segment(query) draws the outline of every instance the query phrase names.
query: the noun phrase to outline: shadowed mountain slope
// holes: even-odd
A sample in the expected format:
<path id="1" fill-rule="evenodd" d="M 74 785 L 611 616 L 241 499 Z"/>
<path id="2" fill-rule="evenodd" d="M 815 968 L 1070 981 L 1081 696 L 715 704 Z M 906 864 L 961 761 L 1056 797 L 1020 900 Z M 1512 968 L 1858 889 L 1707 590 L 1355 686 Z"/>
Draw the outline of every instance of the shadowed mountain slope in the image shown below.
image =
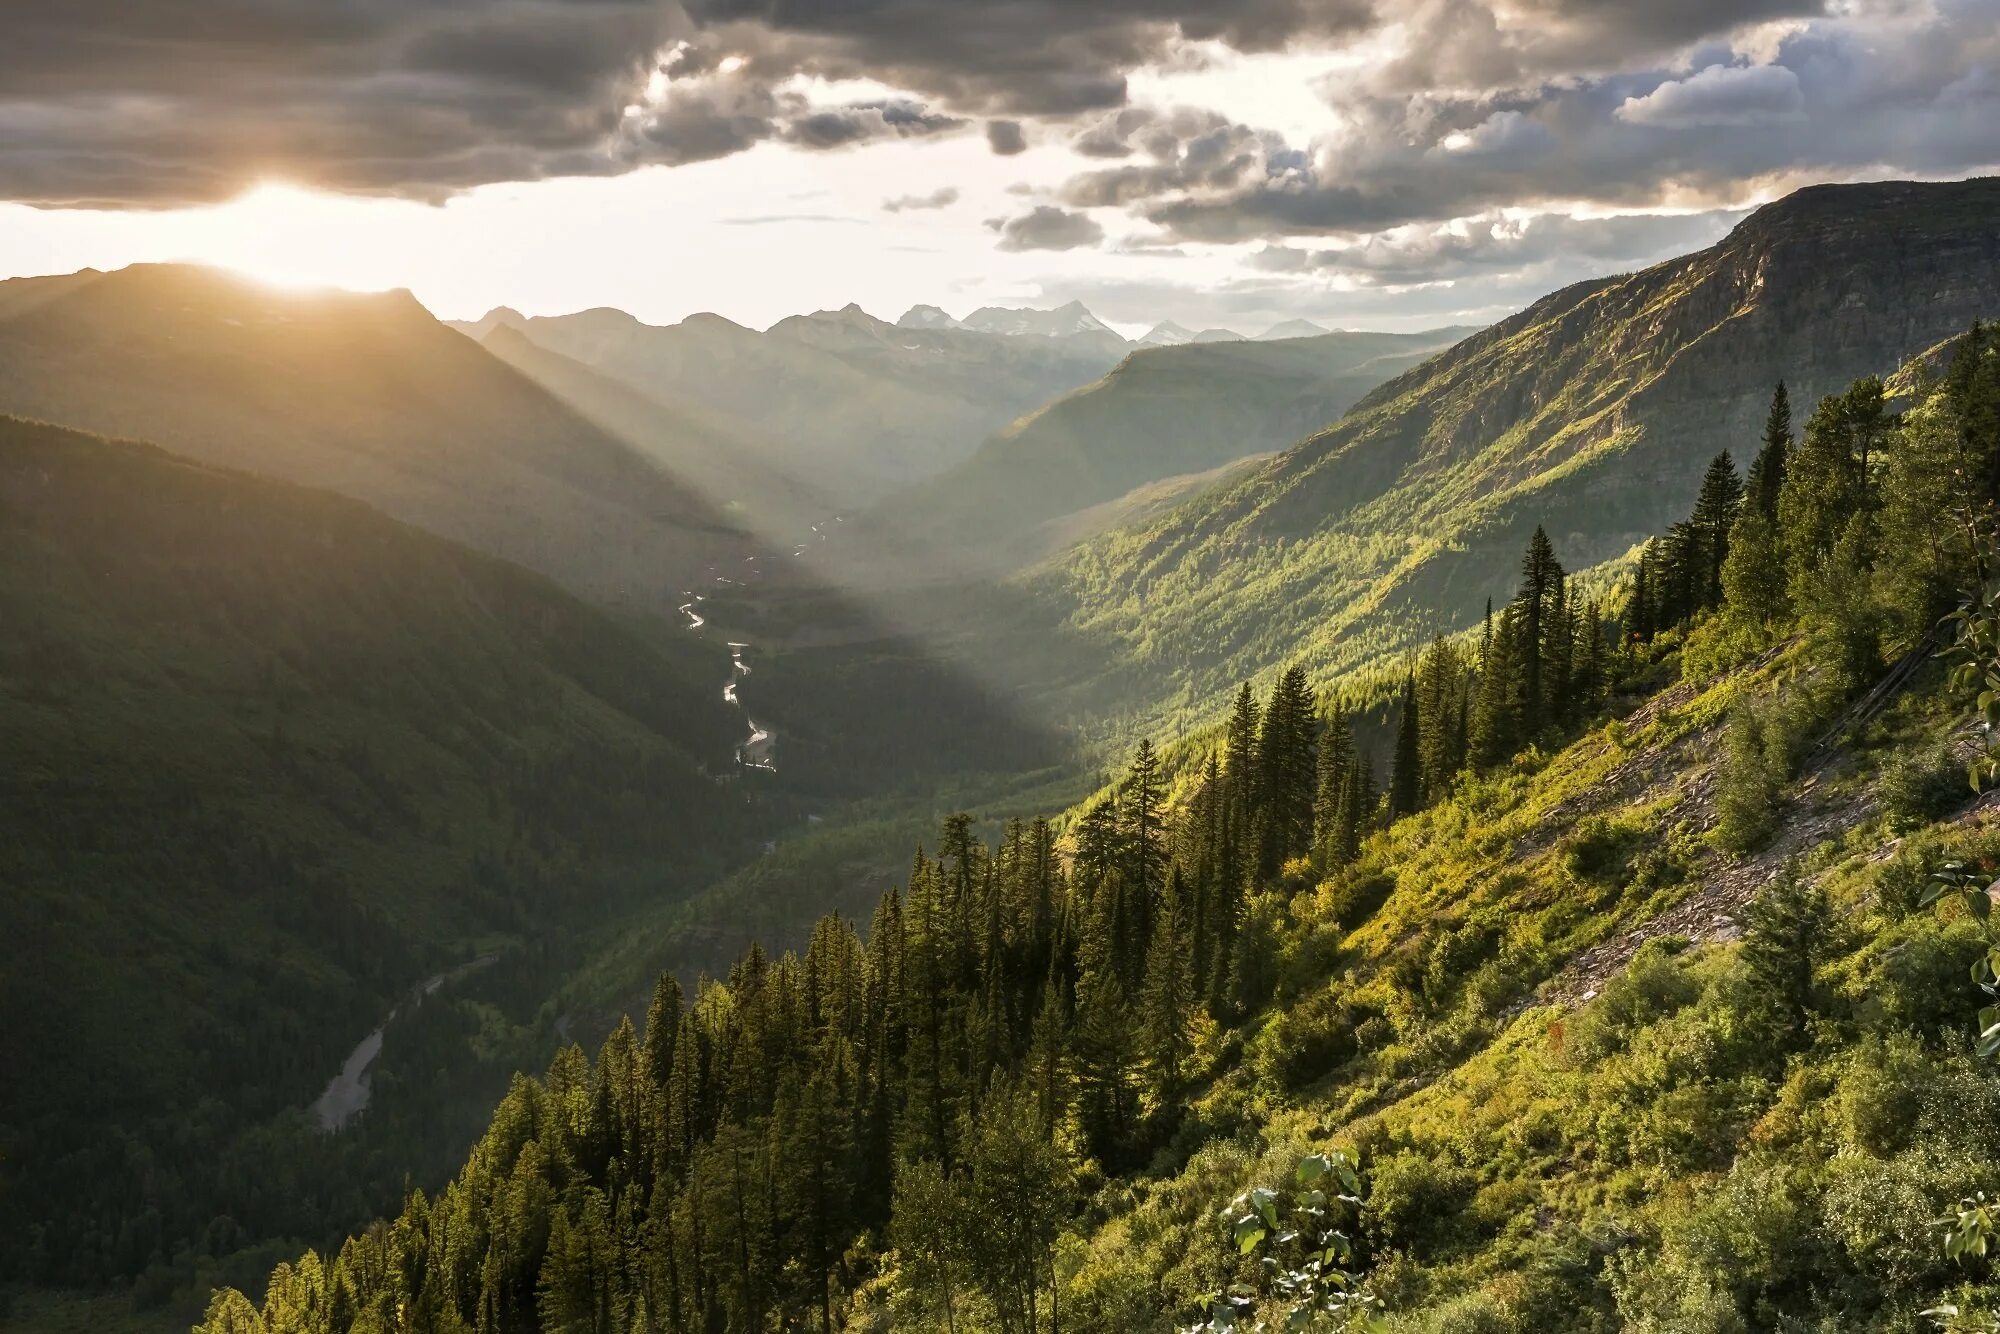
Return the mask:
<path id="1" fill-rule="evenodd" d="M 687 488 L 519 373 L 436 321 L 408 294 L 283 293 L 213 270 L 177 265 L 149 265 L 0 285 L 0 412 L 150 441 L 194 459 L 340 491 L 435 532 L 534 567 L 594 596 L 653 605 L 716 558 L 748 549 L 744 537 Z"/>
<path id="2" fill-rule="evenodd" d="M 818 489 L 788 474 L 779 460 L 785 451 L 773 441 L 755 436 L 743 422 L 723 420 L 693 404 L 669 402 L 536 343 L 517 327 L 503 324 L 492 328 L 481 341 L 488 352 L 525 374 L 581 414 L 684 481 L 730 521 L 768 538 L 792 540 L 831 513 L 835 503 Z"/>
<path id="3" fill-rule="evenodd" d="M 87 1283 L 136 1272 L 155 1242 L 168 1249 L 226 1212 L 254 1236 L 307 1235 L 330 1222 L 318 1141 L 293 1121 L 239 1137 L 315 1097 L 350 1049 L 419 978 L 487 951 L 507 960 L 554 956 L 620 906 L 683 891 L 753 850 L 764 826 L 743 785 L 719 785 L 741 725 L 713 685 L 727 669 L 720 651 L 676 643 L 662 651 L 538 575 L 431 536 L 341 496 L 191 463 L 156 449 L 2 417 L 0 424 L 0 882 L 0 1007 L 18 1019 L 0 1030 L 0 1065 L 20 1076 L 0 1083 L 0 1235 L 25 1239 L 38 1222 L 59 1282 Z M 153 1240 L 117 1253 L 95 1230 L 104 1212 L 153 1218 Z M 407 1165 L 371 1182 L 393 1193 Z"/>

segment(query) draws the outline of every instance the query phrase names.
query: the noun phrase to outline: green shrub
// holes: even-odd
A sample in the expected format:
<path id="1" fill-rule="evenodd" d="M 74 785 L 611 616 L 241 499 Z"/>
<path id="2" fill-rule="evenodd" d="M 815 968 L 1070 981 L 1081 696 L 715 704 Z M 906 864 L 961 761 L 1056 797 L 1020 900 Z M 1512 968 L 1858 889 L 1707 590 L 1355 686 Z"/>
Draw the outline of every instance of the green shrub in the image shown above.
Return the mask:
<path id="1" fill-rule="evenodd" d="M 1347 874 L 1331 882 L 1326 892 L 1326 915 L 1345 929 L 1352 930 L 1366 921 L 1380 909 L 1397 886 L 1393 875 L 1377 870 Z"/>
<path id="2" fill-rule="evenodd" d="M 1517 1327 L 1494 1299 L 1481 1290 L 1460 1295 L 1436 1306 L 1406 1328 L 1426 1334 L 1515 1334 Z"/>
<path id="3" fill-rule="evenodd" d="M 1886 766 L 1881 781 L 1883 807 L 1900 822 L 1907 824 L 1927 822 L 1949 813 L 1970 799 L 1972 794 L 1967 781 L 1965 766 L 1954 758 L 1947 747 L 1941 745 L 1931 749 L 1903 751 Z"/>
<path id="4" fill-rule="evenodd" d="M 1717 779 L 1715 840 L 1724 850 L 1741 855 L 1762 845 L 1775 829 L 1777 808 L 1791 772 L 1794 731 L 1785 715 L 1774 703 L 1744 699 L 1732 708 L 1725 732 L 1723 756 Z"/>
<path id="5" fill-rule="evenodd" d="M 1926 915 L 1906 918 L 1883 934 L 1873 971 L 1865 981 L 1859 1010 L 1863 1021 L 1878 1032 L 1909 1030 L 1934 1037 L 1966 1032 L 1973 1018 L 1968 1005 L 1968 968 L 1984 950 L 1984 941 L 1975 925 L 1964 919 L 1946 921 Z"/>
<path id="6" fill-rule="evenodd" d="M 1771 634 L 1760 625 L 1744 624 L 1737 617 L 1713 616 L 1704 620 L 1689 632 L 1681 657 L 1682 679 L 1691 682 L 1704 681 L 1752 660 L 1768 646 Z"/>
<path id="7" fill-rule="evenodd" d="M 1428 952 L 1419 984 L 1421 996 L 1431 1013 L 1442 1012 L 1467 984 L 1476 969 L 1494 955 L 1500 943 L 1499 929 L 1491 925 L 1466 923 L 1438 935 Z"/>
<path id="8" fill-rule="evenodd" d="M 1921 1146 L 1886 1160 L 1846 1154 L 1827 1164 L 1827 1182 L 1821 1205 L 1826 1233 L 1844 1250 L 1853 1265 L 1893 1293 L 1897 1288 L 1912 1296 L 1928 1296 L 1953 1278 L 1954 1265 L 1945 1256 L 1935 1221 L 1960 1198 L 1990 1181 L 1990 1164 L 1984 1157 Z"/>
<path id="9" fill-rule="evenodd" d="M 1917 1041 L 1907 1035 L 1894 1035 L 1886 1041 L 1871 1040 L 1852 1052 L 1840 1083 L 1839 1100 L 1842 1130 L 1848 1145 L 1878 1157 L 1886 1157 L 1905 1147 L 1914 1133 L 1922 1106 L 1923 1092 L 1935 1073 Z"/>
<path id="10" fill-rule="evenodd" d="M 1694 1002 L 1701 990 L 1676 956 L 1687 943 L 1677 938 L 1651 941 L 1641 947 L 1625 970 L 1607 982 L 1600 995 L 1569 1024 L 1563 1048 L 1572 1061 L 1587 1068 L 1623 1046 L 1627 1035 Z"/>
<path id="11" fill-rule="evenodd" d="M 1352 1058 L 1357 1052 L 1356 1030 L 1357 1016 L 1350 1005 L 1330 991 L 1326 990 L 1282 1012 L 1258 1034 L 1251 1045 L 1252 1060 L 1260 1077 L 1269 1085 L 1295 1091 L 1313 1082 Z"/>
<path id="12" fill-rule="evenodd" d="M 1621 888 L 1629 881 L 1632 856 L 1647 838 L 1648 830 L 1631 820 L 1615 820 L 1599 815 L 1592 815 L 1580 820 L 1562 848 L 1562 863 L 1565 870 L 1577 880 Z"/>
<path id="13" fill-rule="evenodd" d="M 1931 867 L 1938 856 L 1933 842 L 1918 843 L 1915 839 L 1876 871 L 1873 883 L 1876 904 L 1884 916 L 1893 922 L 1904 919 L 1924 906 L 1924 897 L 1933 882 Z"/>
<path id="14" fill-rule="evenodd" d="M 1372 1237 L 1382 1247 L 1405 1249 L 1420 1258 L 1444 1248 L 1460 1231 L 1460 1216 L 1472 1195 L 1474 1182 L 1467 1172 L 1431 1153 L 1405 1150 L 1376 1163 L 1370 1174 L 1371 1188 L 1368 1200 L 1368 1222 Z"/>

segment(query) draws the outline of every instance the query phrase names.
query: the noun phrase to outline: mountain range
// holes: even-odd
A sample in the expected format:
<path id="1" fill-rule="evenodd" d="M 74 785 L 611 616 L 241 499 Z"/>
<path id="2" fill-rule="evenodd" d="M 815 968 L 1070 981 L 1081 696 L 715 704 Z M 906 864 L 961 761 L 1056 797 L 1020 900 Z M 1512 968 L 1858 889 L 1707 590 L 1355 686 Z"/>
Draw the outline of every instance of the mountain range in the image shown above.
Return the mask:
<path id="1" fill-rule="evenodd" d="M 355 1041 L 434 977 L 484 980 L 391 1028 L 377 1112 L 434 1151 L 417 1174 L 436 1185 L 474 1133 L 434 1109 L 500 1095 L 488 1080 L 610 1027 L 572 1003 L 584 957 L 599 995 L 630 996 L 644 974 L 714 965 L 751 922 L 774 948 L 800 941 L 810 906 L 862 906 L 921 813 L 1034 814 L 1100 783 L 1093 765 L 1133 738 L 1162 738 L 1168 801 L 1183 802 L 1234 684 L 1299 665 L 1289 722 L 1310 734 L 1314 696 L 1397 680 L 1432 635 L 1466 630 L 1519 589 L 1521 552 L 1538 527 L 1593 594 L 1688 510 L 1717 450 L 1748 460 L 1781 376 L 1797 407 L 1902 364 L 2000 310 L 2000 180 L 1810 188 L 1758 210 L 1706 251 L 1559 290 L 1492 327 L 1391 335 L 1283 324 L 1256 339 L 1165 324 L 1134 345 L 1076 304 L 1047 311 L 913 309 L 892 325 L 850 305 L 752 330 L 708 314 L 659 328 L 612 309 L 533 319 L 505 309 L 447 328 L 407 295 L 288 294 L 172 264 L 0 284 L 0 450 L 0 883 L 0 1006 L 37 1019 L 0 1032 L 0 1068 L 33 1073 L 0 1089 L 0 1201 L 23 1268 L 73 1256 L 66 1284 L 132 1277 L 199 1243 L 218 1255 L 328 1234 L 393 1208 L 408 1145 L 318 1135 L 301 1112 Z M 1507 962 L 1508 922 L 1547 911 L 1545 941 L 1574 952 L 1611 929 L 1579 910 L 1578 886 L 1616 866 L 1620 920 L 1648 914 L 1681 873 L 1630 851 L 1656 831 L 1577 821 L 1582 792 L 1627 762 L 1594 711 L 1628 709 L 1679 664 L 1620 654 L 1635 675 L 1586 711 L 1556 766 L 1505 797 L 1518 846 L 1431 837 L 1492 815 L 1485 786 L 1442 799 L 1434 817 L 1365 789 L 1374 848 L 1338 876 L 1283 846 L 1227 930 L 1271 954 L 1262 1001 L 1216 994 L 1254 1025 L 1203 1047 L 1233 1094 L 1322 1078 L 1374 1042 L 1431 1043 L 1464 971 Z M 723 576 L 834 526 L 882 540 L 856 589 L 837 585 L 834 555 L 758 585 Z M 982 882 L 966 844 L 912 881 L 1003 886 L 1010 912 L 1064 859 L 1017 842 Z M 1681 694 L 1659 759 L 1706 783 L 1727 701 Z M 739 781 L 744 700 L 795 746 L 777 774 Z M 740 661 L 659 616 L 699 580 L 717 631 L 752 641 Z M 1480 994 L 1483 1026 L 1556 966 L 1540 955 Z M 1322 984 L 1340 956 L 1392 1000 L 1364 1013 Z M 964 958 L 1010 959 L 996 916 L 964 930 Z M 755 955 L 731 985 L 796 987 L 801 971 Z M 1479 883 L 1489 916 L 1462 922 L 1436 893 Z M 921 642 L 885 630 L 870 596 L 928 631 Z M 1550 877 L 1528 894 L 1506 869 L 1520 851 Z M 1436 1198 L 1405 1183 L 1404 1223 L 1419 1228 Z M 1292 787 L 1317 775 L 1267 736 Z M 1369 1069 L 1367 1099 L 1420 1067 Z M 1056 974 L 1019 959 L 1030 999 Z M 1134 985 L 1154 966 L 1123 937 Z M 1089 807 L 1060 827 L 1082 849 Z M 1316 792 L 1285 806 L 1294 834 Z M 602 1124 L 611 1097 L 574 1099 Z"/>
<path id="2" fill-rule="evenodd" d="M 693 411 L 743 437 L 773 442 L 786 477 L 826 495 L 835 507 L 857 505 L 963 459 L 988 434 L 1047 399 L 1098 377 L 1125 352 L 1124 341 L 1108 331 L 1044 338 L 1009 337 L 965 328 L 895 326 L 853 307 L 787 318 L 762 333 L 707 313 L 668 326 L 649 326 L 622 312 L 603 309 L 562 316 L 523 318 L 503 310 L 457 327 L 478 339 L 510 327 L 538 345 L 613 378 L 684 415 Z"/>

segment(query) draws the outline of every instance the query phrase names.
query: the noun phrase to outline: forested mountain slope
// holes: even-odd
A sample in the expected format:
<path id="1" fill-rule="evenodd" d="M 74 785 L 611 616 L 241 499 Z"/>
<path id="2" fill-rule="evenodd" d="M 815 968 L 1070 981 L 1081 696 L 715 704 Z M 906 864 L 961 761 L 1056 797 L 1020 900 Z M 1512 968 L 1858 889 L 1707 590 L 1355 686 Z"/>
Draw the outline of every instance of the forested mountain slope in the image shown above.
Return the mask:
<path id="1" fill-rule="evenodd" d="M 434 1153 L 462 1154 L 463 1099 L 495 1092 L 463 1074 L 476 1048 L 513 1063 L 501 1010 L 418 1062 L 426 1090 L 410 1139 L 378 1159 L 346 1162 L 299 1118 L 355 1045 L 422 976 L 489 954 L 488 982 L 539 966 L 637 900 L 683 892 L 755 850 L 767 821 L 727 774 L 741 722 L 715 689 L 728 667 L 719 649 L 673 660 L 538 575 L 436 538 L 343 497 L 191 463 L 154 448 L 1 417 L 0 424 L 0 980 L 0 1234 L 0 1271 L 53 1283 L 96 1284 L 277 1236 L 311 1236 L 372 1208 Z"/>
<path id="2" fill-rule="evenodd" d="M 784 445 L 776 465 L 831 495 L 842 506 L 854 506 L 955 463 L 1008 421 L 1104 373 L 1126 350 L 1122 340 L 1105 335 L 1052 338 L 1013 337 L 969 330 L 901 328 L 852 307 L 790 318 L 761 333 L 708 313 L 668 326 L 645 325 L 622 311 L 599 309 L 564 316 L 525 318 L 499 311 L 466 330 L 511 324 L 537 343 L 670 402 L 697 404 L 715 420 L 740 422 L 748 434 Z"/>
<path id="3" fill-rule="evenodd" d="M 1337 700 L 1317 698 L 1297 664 L 1263 697 L 1243 687 L 1219 742 L 1170 785 L 1146 742 L 1113 788 L 1067 821 L 1014 821 L 990 847 L 954 815 L 860 930 L 836 915 L 781 958 L 755 948 L 692 994 L 662 976 L 646 1018 L 514 1085 L 455 1181 L 340 1246 L 277 1268 L 261 1300 L 218 1291 L 201 1334 L 347 1334 L 404 1322 L 417 1328 L 1158 1332 L 1282 1328 L 1351 1334 L 1923 1329 L 1949 1300 L 1955 1329 L 1990 1328 L 1999 1291 L 1990 1196 L 2000 1144 L 2000 1038 L 1979 1010 L 2000 946 L 1988 889 L 2000 852 L 1989 787 L 2000 772 L 1970 689 L 2000 675 L 2000 596 L 1984 580 L 2000 542 L 2000 348 L 1984 333 L 1964 339 L 1899 420 L 1868 376 L 1760 453 L 1746 479 L 1717 457 L 1688 516 L 1651 541 L 1614 617 L 1575 592 L 1546 533 L 1532 534 L 1510 597 L 1472 653 L 1434 639 L 1407 685 L 1384 787 Z M 1936 610 L 1971 591 L 1948 673 L 1936 662 Z"/>
<path id="4" fill-rule="evenodd" d="M 830 497 L 788 472 L 782 461 L 788 448 L 752 433 L 744 422 L 718 418 L 691 403 L 667 401 L 534 342 L 515 325 L 501 323 L 480 339 L 484 349 L 524 374 L 603 429 L 626 442 L 684 482 L 727 519 L 772 542 L 792 543 L 838 508 Z"/>
<path id="5" fill-rule="evenodd" d="M 592 596 L 655 606 L 713 561 L 752 550 L 746 538 L 680 482 L 512 369 L 433 319 L 409 294 L 285 293 L 222 272 L 182 265 L 141 265 L 119 271 L 0 283 L 0 412 L 150 441 L 194 459 L 341 491 L 430 530 L 540 570 Z"/>
<path id="6" fill-rule="evenodd" d="M 1252 454 L 1280 449 L 1337 419 L 1368 391 L 1473 331 L 1450 327 L 1418 334 L 1339 333 L 1273 342 L 1194 343 L 1137 349 L 1102 379 L 1036 410 L 987 441 L 971 458 L 939 476 L 888 498 L 872 517 L 887 527 L 901 526 L 956 556 L 1010 567 L 1030 562 L 1095 532 L 1086 522 L 1062 522 L 1142 487 L 1185 475 L 1204 474 Z"/>
<path id="7" fill-rule="evenodd" d="M 1436 628 L 1464 628 L 1488 597 L 1505 598 L 1512 554 L 1539 522 L 1579 569 L 1622 554 L 1688 506 L 1709 456 L 1725 445 L 1741 456 L 1754 447 L 1774 382 L 1787 379 L 1800 412 L 1861 373 L 1881 373 L 2000 306 L 2000 179 L 1809 188 L 1757 211 L 1711 249 L 1630 275 L 1565 288 L 1374 391 L 1342 420 L 1254 473 L 1151 524 L 1099 537 L 1031 577 L 1028 588 L 1055 618 L 1095 640 L 1099 667 L 1075 695 L 1084 711 L 1159 719 L 1210 706 L 1231 679 L 1295 655 L 1327 678 L 1406 652 Z M 1035 616 L 1002 626 L 981 653 L 1023 655 L 1016 676 L 1037 679 Z"/>

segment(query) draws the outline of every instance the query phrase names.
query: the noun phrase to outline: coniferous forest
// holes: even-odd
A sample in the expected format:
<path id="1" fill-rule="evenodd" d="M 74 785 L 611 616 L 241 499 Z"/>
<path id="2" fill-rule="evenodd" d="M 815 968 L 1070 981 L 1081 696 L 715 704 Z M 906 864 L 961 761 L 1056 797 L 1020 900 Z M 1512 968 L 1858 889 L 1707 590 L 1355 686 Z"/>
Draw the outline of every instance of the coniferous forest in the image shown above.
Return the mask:
<path id="1" fill-rule="evenodd" d="M 951 815 L 865 922 L 823 917 L 803 948 L 775 955 L 753 944 L 721 978 L 659 980 L 643 1022 L 621 1021 L 593 1057 L 569 1046 L 539 1079 L 517 1078 L 456 1178 L 341 1245 L 278 1268 L 261 1303 L 220 1292 L 202 1330 L 626 1330 L 1227 1328 L 1276 1303 L 1296 1326 L 1497 1329 L 1905 1327 L 1982 1271 L 1991 1224 L 1974 1188 L 2000 1138 L 2000 1079 L 1968 1045 L 1979 994 L 1963 970 L 1986 932 L 1982 893 L 1955 907 L 2000 846 L 1984 820 L 1964 821 L 1966 766 L 1927 739 L 1964 706 L 1964 678 L 1998 672 L 1989 602 L 1938 624 L 1985 577 L 2000 482 L 2000 347 L 1978 326 L 1888 397 L 1875 378 L 1823 399 L 1796 433 L 1782 384 L 1746 474 L 1718 451 L 1687 519 L 1640 547 L 1618 580 L 1585 590 L 1538 527 L 1520 557 L 1518 592 L 1467 634 L 1434 640 L 1388 688 L 1393 748 L 1378 758 L 1356 743 L 1354 702 L 1319 695 L 1295 666 L 1262 695 L 1244 684 L 1219 728 L 1163 753 L 1142 739 L 1116 781 L 1064 821 L 1012 820 L 989 846 L 969 815 Z M 1765 852 L 1832 735 L 1859 758 L 1843 777 L 1868 833 L 1785 852 L 1713 948 L 1668 929 L 1617 945 L 1617 925 Z M 1700 826 L 1652 789 L 1600 814 L 1589 808 L 1634 765 L 1695 783 Z M 1563 961 L 1609 943 L 1623 959 L 1585 992 Z M 1911 691 L 1884 705 L 1872 689 L 1904 654 L 1919 664 Z M 1533 1008 L 1537 986 L 1582 1008 Z"/>

